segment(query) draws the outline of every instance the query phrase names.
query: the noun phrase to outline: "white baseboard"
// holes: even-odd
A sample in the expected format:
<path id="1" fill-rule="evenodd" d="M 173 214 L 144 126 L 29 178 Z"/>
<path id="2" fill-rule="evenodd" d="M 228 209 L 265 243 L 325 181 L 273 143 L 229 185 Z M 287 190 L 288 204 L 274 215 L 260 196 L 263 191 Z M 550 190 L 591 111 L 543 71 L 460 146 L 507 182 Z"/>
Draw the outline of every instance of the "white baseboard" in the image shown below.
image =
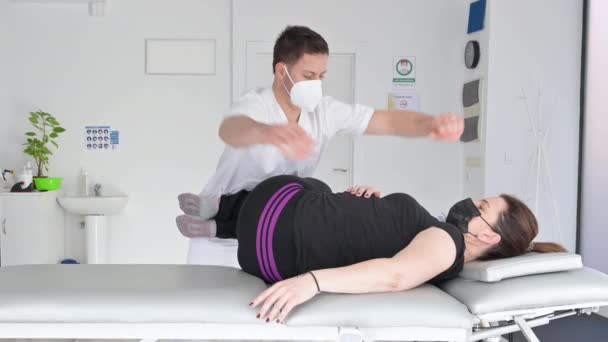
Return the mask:
<path id="1" fill-rule="evenodd" d="M 603 306 L 605 307 L 601 307 L 598 313 L 600 315 L 606 318 L 608 318 L 608 306 Z"/>

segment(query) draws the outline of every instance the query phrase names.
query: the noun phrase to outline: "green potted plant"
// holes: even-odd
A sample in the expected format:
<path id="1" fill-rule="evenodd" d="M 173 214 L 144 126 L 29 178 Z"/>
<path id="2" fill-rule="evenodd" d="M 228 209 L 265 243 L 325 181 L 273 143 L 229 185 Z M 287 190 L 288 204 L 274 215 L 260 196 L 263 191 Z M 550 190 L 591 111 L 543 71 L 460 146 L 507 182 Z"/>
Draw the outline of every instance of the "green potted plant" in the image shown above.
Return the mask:
<path id="1" fill-rule="evenodd" d="M 66 131 L 61 126 L 55 117 L 48 113 L 40 111 L 30 113 L 29 121 L 36 130 L 26 132 L 27 142 L 23 144 L 25 146 L 24 153 L 32 157 L 36 164 L 37 170 L 34 179 L 34 183 L 37 190 L 58 190 L 61 186 L 62 178 L 50 178 L 45 174 L 48 172 L 49 158 L 53 153 L 49 148 L 48 143 L 52 144 L 57 148 L 59 147 L 56 141 L 60 134 Z"/>

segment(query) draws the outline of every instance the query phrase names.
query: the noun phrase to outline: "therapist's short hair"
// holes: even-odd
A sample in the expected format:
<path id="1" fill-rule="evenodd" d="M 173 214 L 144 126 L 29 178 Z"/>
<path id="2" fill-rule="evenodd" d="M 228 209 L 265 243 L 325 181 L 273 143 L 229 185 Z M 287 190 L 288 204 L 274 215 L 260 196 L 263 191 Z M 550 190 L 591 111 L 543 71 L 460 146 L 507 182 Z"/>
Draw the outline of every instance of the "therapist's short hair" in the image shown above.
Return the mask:
<path id="1" fill-rule="evenodd" d="M 288 26 L 279 36 L 276 41 L 274 46 L 273 61 L 273 73 L 274 73 L 276 65 L 281 62 L 287 64 L 291 64 L 295 63 L 305 54 L 322 54 L 329 55 L 329 50 L 328 45 L 324 38 L 321 35 L 307 27 L 303 26 Z"/>

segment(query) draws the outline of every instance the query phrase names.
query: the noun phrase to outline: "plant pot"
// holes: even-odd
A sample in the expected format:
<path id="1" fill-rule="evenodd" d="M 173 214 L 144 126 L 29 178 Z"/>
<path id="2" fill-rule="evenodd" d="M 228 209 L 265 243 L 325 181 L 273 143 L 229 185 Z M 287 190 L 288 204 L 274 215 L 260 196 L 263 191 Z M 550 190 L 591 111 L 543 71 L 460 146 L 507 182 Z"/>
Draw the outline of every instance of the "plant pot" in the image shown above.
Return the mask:
<path id="1" fill-rule="evenodd" d="M 39 178 L 37 176 L 34 180 L 35 186 L 38 191 L 50 191 L 57 190 L 61 188 L 62 178 Z"/>

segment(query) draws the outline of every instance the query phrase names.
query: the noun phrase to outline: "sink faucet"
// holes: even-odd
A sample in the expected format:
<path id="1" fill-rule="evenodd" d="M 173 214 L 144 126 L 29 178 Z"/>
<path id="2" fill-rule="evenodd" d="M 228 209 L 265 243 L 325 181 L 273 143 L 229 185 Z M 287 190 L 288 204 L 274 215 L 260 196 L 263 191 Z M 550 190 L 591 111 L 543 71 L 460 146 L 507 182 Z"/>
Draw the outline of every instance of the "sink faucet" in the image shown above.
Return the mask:
<path id="1" fill-rule="evenodd" d="M 101 184 L 98 183 L 94 185 L 94 191 L 95 197 L 101 197 Z"/>

